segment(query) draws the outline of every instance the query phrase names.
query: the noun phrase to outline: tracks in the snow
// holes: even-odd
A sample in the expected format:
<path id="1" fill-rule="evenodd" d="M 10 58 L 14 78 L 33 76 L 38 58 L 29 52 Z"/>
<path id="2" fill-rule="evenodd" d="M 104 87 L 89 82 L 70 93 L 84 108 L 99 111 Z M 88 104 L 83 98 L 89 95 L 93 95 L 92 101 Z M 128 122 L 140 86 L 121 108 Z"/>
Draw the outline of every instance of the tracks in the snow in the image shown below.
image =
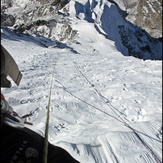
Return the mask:
<path id="1" fill-rule="evenodd" d="M 107 98 L 102 95 L 95 87 L 94 85 L 79 68 L 77 63 L 72 59 L 72 61 L 74 65 L 75 69 L 81 77 L 82 78 L 91 86 L 96 93 L 101 99 L 102 102 L 107 105 L 108 108 L 111 109 L 114 115 L 111 114 L 106 112 L 107 111 L 103 111 L 97 107 L 92 104 L 89 103 L 85 101 L 78 97 L 70 91 L 68 91 L 64 85 L 59 81 L 56 78 L 56 82 L 57 82 L 62 86 L 63 90 L 67 92 L 77 99 L 96 109 L 111 117 L 124 124 L 124 126 L 128 127 L 135 135 L 140 141 L 146 149 L 153 157 L 156 162 L 157 163 L 161 163 L 161 159 L 152 149 L 148 143 L 139 135 L 142 134 L 146 136 L 149 136 L 144 133 L 138 131 L 133 128 L 129 125 L 130 122 L 125 118 L 120 117 L 125 114 L 123 113 L 113 106 L 112 105 Z M 113 157 L 114 155 L 114 161 L 116 161 L 118 163 L 118 160 L 111 147 L 110 145 L 109 147 L 108 147 L 112 153 Z M 154 138 L 150 138 L 157 141 L 160 141 Z M 105 149 L 104 150 L 105 152 Z"/>
<path id="2" fill-rule="evenodd" d="M 106 105 L 112 110 L 115 115 L 115 116 L 119 117 L 116 119 L 120 119 L 117 121 L 120 121 L 127 127 L 132 130 L 135 135 L 142 143 L 146 149 L 150 152 L 157 163 L 161 163 L 162 162 L 158 155 L 154 152 L 148 143 L 140 136 L 140 131 L 138 134 L 138 131 L 137 131 L 128 124 L 129 121 L 127 119 L 125 120 L 121 117 L 122 113 L 108 102 L 108 99 L 105 97 L 95 88 L 93 83 L 91 83 L 91 82 L 82 72 L 79 68 L 76 62 L 74 61 L 75 66 L 77 70 L 90 86 L 92 86 L 94 90 L 101 98 Z M 111 150 L 116 161 L 117 163 L 118 161 L 112 150 Z M 159 140 L 155 139 L 153 139 L 157 141 Z M 125 121 L 127 120 L 128 122 Z M 109 147 L 111 148 L 110 145 Z"/>

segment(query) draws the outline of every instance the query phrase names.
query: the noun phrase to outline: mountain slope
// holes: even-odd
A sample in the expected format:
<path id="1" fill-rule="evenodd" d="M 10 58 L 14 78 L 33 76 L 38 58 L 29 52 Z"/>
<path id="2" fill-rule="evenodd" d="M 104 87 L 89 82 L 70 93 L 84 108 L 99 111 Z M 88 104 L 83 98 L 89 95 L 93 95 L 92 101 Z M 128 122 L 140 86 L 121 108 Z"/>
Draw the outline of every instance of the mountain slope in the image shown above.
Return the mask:
<path id="1" fill-rule="evenodd" d="M 61 44 L 47 48 L 43 44 L 39 44 L 43 41 L 38 38 L 20 34 L 19 35 L 10 31 L 3 30 L 1 40 L 4 47 L 10 52 L 17 62 L 23 75 L 22 81 L 19 87 L 14 86 L 9 89 L 2 89 L 2 92 L 16 112 L 22 115 L 29 113 L 33 114 L 27 120 L 33 123 L 33 126 L 25 125 L 44 137 L 46 115 L 51 78 L 53 78 L 50 112 L 49 141 L 53 144 L 61 147 L 65 149 L 74 157 L 82 163 L 147 163 L 156 163 L 161 162 L 162 156 L 162 101 L 161 97 L 162 93 L 162 61 L 139 60 L 133 57 L 124 57 L 116 48 L 113 41 L 109 40 L 103 35 L 98 33 L 93 24 L 84 20 L 74 19 L 73 28 L 79 32 L 78 40 L 79 44 L 73 43 L 71 45 Z"/>
<path id="2" fill-rule="evenodd" d="M 27 120 L 34 124 L 31 126 L 25 125 L 44 137 L 45 124 L 50 85 L 53 76 L 51 103 L 50 110 L 49 142 L 65 149 L 74 157 L 82 163 L 161 163 L 162 157 L 162 66 L 161 40 L 152 37 L 146 32 L 125 19 L 126 13 L 116 6 L 115 2 L 105 1 L 74 1 L 66 2 L 63 6 L 59 3 L 51 4 L 55 1 L 44 1 L 17 0 L 13 1 L 4 1 L 9 3 L 4 10 L 3 28 L 1 28 L 1 40 L 2 44 L 12 55 L 18 64 L 23 75 L 23 78 L 19 87 L 13 86 L 9 89 L 2 89 L 2 92 L 16 112 L 20 115 L 31 113 Z M 136 58 L 128 55 L 139 57 Z M 145 60 L 137 59 L 142 58 Z"/>
<path id="3" fill-rule="evenodd" d="M 62 1 L 64 2 L 58 1 L 47 1 L 49 2 L 41 1 L 20 1 L 16 0 L 14 4 L 8 5 L 3 3 L 2 7 L 6 6 L 6 9 L 3 10 L 3 14 L 2 25 L 9 25 L 18 31 L 21 32 L 32 35 L 40 35 L 50 39 L 69 43 L 76 42 L 76 37 L 78 37 L 78 31 L 72 28 L 73 23 L 73 19 L 84 20 L 94 25 L 94 27 L 98 32 L 106 37 L 106 38 L 114 41 L 117 49 L 125 56 L 134 56 L 145 60 L 147 59 L 162 60 L 162 39 L 152 38 L 146 31 L 126 20 L 126 13 L 120 9 L 120 7 L 113 1 L 95 1 L 97 0 L 89 1 L 84 0 L 74 1 Z"/>
<path id="4" fill-rule="evenodd" d="M 121 8 L 128 13 L 127 20 L 141 27 L 147 31 L 151 36 L 156 37 L 162 37 L 162 0 L 140 0 L 142 1 L 134 0 L 114 0 L 120 7 Z"/>

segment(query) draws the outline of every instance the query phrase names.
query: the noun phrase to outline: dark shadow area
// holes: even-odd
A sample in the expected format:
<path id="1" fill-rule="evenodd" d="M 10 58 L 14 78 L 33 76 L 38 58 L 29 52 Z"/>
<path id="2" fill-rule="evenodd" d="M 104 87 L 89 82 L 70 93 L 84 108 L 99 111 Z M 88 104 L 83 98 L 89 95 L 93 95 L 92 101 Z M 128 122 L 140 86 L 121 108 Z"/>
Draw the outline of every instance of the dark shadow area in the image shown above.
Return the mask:
<path id="1" fill-rule="evenodd" d="M 39 46 L 47 48 L 59 48 L 63 49 L 66 48 L 70 50 L 72 52 L 76 54 L 80 54 L 78 52 L 71 47 L 64 43 L 62 43 L 56 40 L 53 41 L 49 39 L 42 36 L 36 35 L 38 36 L 32 36 L 28 34 L 24 34 L 19 32 L 15 30 L 10 29 L 6 27 L 2 27 L 1 29 L 5 32 L 2 33 L 1 31 L 1 40 L 3 39 L 7 39 L 15 41 L 19 41 L 23 40 L 24 41 L 33 42 L 33 43 L 38 45 Z"/>
<path id="2" fill-rule="evenodd" d="M 92 18 L 92 13 L 90 3 L 88 0 L 85 5 L 82 4 L 78 2 L 75 2 L 75 5 L 76 17 L 80 19 L 79 16 L 81 13 L 84 14 L 84 20 L 89 21 L 87 22 L 93 23 L 94 21 Z M 95 3 L 94 5 L 96 5 Z"/>
<path id="3" fill-rule="evenodd" d="M 119 17 L 116 12 L 116 6 L 118 5 L 113 5 L 109 7 L 105 4 L 103 14 L 101 17 L 101 27 L 105 33 L 105 35 L 103 34 L 106 38 L 115 42 L 115 45 L 120 52 L 125 56 L 133 56 L 140 59 L 146 60 L 150 59 L 151 60 L 162 60 L 162 38 L 155 38 L 151 36 L 143 29 L 142 28 L 135 25 L 128 21 L 119 13 Z M 96 30 L 99 32 L 98 28 L 96 26 Z M 119 7 L 118 12 L 121 10 Z M 100 34 L 102 34 L 101 31 Z"/>

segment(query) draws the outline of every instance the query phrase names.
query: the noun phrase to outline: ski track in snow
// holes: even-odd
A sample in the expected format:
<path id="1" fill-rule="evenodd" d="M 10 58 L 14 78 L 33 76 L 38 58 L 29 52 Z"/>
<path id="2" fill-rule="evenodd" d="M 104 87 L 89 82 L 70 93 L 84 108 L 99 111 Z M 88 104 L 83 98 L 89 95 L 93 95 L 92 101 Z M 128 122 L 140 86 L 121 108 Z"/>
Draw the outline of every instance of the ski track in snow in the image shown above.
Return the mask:
<path id="1" fill-rule="evenodd" d="M 31 41 L 21 37 L 17 36 L 2 37 L 2 43 L 13 56 L 17 62 L 23 75 L 22 81 L 19 87 L 14 86 L 9 89 L 2 89 L 2 91 L 13 108 L 21 115 L 32 113 L 28 120 L 33 123 L 33 126 L 26 126 L 43 136 L 45 131 L 46 109 L 48 103 L 48 99 L 51 79 L 54 77 L 54 81 L 52 87 L 52 92 L 50 112 L 49 140 L 52 144 L 60 146 L 66 149 L 74 157 L 82 163 L 154 163 L 161 162 L 162 152 L 162 146 L 161 109 L 161 62 L 153 61 L 144 61 L 130 57 L 124 57 L 114 49 L 112 44 L 104 48 L 108 43 L 103 40 L 103 46 L 101 43 L 97 44 L 92 40 L 84 35 L 81 40 L 81 45 L 72 45 L 78 54 L 74 53 L 66 48 L 47 48 L 39 46 Z M 85 43 L 84 38 L 90 40 Z M 15 37 L 15 40 L 10 38 Z"/>

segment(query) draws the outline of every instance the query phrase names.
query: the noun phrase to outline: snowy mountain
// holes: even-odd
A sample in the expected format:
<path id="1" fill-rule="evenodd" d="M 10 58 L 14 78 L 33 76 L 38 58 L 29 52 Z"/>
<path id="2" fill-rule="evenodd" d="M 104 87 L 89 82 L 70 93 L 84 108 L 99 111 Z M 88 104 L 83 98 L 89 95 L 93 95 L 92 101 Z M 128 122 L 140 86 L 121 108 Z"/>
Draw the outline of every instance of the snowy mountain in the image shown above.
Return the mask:
<path id="1" fill-rule="evenodd" d="M 134 56 L 143 59 L 147 59 L 162 60 L 162 38 L 155 38 L 151 36 L 144 30 L 147 27 L 146 22 L 149 24 L 157 24 L 153 21 L 155 20 L 158 22 L 153 16 L 149 21 L 145 21 L 148 16 L 147 13 L 145 19 L 142 14 L 145 9 L 151 11 L 145 6 L 143 6 L 139 3 L 135 1 L 126 1 L 128 0 L 120 1 L 106 1 L 108 0 L 100 1 L 95 0 L 91 1 L 82 0 L 72 1 L 42 1 L 38 0 L 34 1 L 26 0 L 27 1 L 17 0 L 13 1 L 7 0 L 9 1 L 2 1 L 1 9 L 2 20 L 1 22 L 2 26 L 9 26 L 17 31 L 25 33 L 31 35 L 38 35 L 43 36 L 52 40 L 56 40 L 65 43 L 70 43 L 74 42 L 78 43 L 77 39 L 79 32 L 73 28 L 73 20 L 75 19 L 84 20 L 89 23 L 93 24 L 98 33 L 104 35 L 108 39 L 114 41 L 117 49 L 125 56 Z M 159 0 L 156 4 L 159 10 L 152 9 L 153 12 L 157 10 L 158 19 L 161 20 L 162 14 Z M 160 35 L 160 25 L 154 28 L 159 32 L 153 31 L 156 35 Z M 151 2 L 155 7 L 155 3 L 149 0 L 147 4 L 151 6 Z M 141 8 L 141 13 L 137 10 Z M 142 27 L 135 26 L 137 25 Z"/>
<path id="2" fill-rule="evenodd" d="M 26 120 L 34 124 L 32 126 L 24 125 L 44 137 L 47 108 L 49 97 L 50 86 L 52 83 L 52 90 L 50 108 L 49 137 L 49 142 L 65 149 L 76 159 L 82 163 L 162 163 L 162 59 L 161 49 L 162 45 L 159 39 L 151 37 L 146 31 L 126 20 L 127 13 L 121 9 L 124 5 L 119 3 L 123 1 L 116 1 L 119 7 L 112 1 L 78 1 L 55 1 L 6 0 L 2 2 L 2 13 L 1 44 L 8 50 L 16 61 L 23 75 L 22 81 L 18 87 L 12 82 L 12 87 L 0 89 L 14 110 L 21 116 L 27 114 L 31 114 Z M 140 58 L 133 57 L 128 55 L 133 55 Z M 143 58 L 148 60 L 138 59 Z"/>

